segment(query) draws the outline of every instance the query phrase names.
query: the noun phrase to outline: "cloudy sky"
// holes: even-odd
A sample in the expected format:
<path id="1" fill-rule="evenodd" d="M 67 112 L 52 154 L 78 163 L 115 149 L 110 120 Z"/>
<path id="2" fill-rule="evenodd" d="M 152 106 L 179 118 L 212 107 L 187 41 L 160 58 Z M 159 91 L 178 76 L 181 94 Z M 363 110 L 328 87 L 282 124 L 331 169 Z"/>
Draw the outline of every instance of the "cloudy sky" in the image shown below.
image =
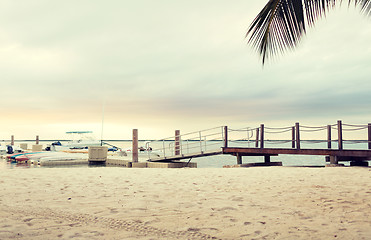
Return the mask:
<path id="1" fill-rule="evenodd" d="M 105 139 L 130 139 L 132 128 L 139 128 L 139 137 L 157 139 L 173 135 L 175 128 L 184 133 L 224 125 L 235 128 L 244 127 L 255 127 L 262 123 L 272 127 L 292 125 L 296 122 L 317 126 L 335 123 L 340 119 L 347 123 L 360 124 L 371 123 L 371 20 L 352 7 L 343 6 L 329 13 L 326 19 L 319 20 L 315 27 L 310 29 L 297 50 L 281 56 L 262 67 L 260 59 L 244 38 L 249 25 L 267 1 L 253 0 L 193 0 L 185 1 L 163 0 L 112 0 L 108 1 L 90 0 L 69 0 L 61 1 L 39 0 L 0 0 L 0 49 L 1 101 L 0 139 L 9 139 L 12 134 L 19 139 L 33 139 L 36 134 L 42 139 L 60 139 L 66 131 L 79 130 L 92 130 L 100 137 L 104 112 L 103 135 Z"/>

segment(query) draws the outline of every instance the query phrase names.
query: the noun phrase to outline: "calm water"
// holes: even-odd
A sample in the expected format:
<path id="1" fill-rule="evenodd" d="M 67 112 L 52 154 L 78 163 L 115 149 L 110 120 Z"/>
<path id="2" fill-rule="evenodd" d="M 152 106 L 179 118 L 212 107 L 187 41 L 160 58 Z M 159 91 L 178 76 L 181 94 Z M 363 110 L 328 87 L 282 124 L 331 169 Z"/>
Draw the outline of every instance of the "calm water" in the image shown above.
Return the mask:
<path id="1" fill-rule="evenodd" d="M 275 157 L 271 157 L 271 161 L 281 161 L 284 166 L 325 166 L 325 156 L 288 155 L 280 155 Z M 225 165 L 233 165 L 237 163 L 236 157 L 228 155 L 215 155 L 217 156 L 212 156 L 192 159 L 192 162 L 197 162 L 198 168 L 221 168 Z M 8 163 L 4 160 L 0 160 L 0 169 L 9 168 L 34 168 L 24 164 Z M 322 148 L 327 148 L 327 143 L 303 142 L 300 147 L 304 149 L 307 148 L 315 149 Z M 131 148 L 131 141 L 104 141 L 114 146 L 121 148 L 125 150 Z M 164 143 L 154 143 L 151 145 L 153 149 L 165 147 L 165 151 L 171 151 L 174 147 L 174 142 L 166 142 Z M 269 148 L 279 147 L 282 148 L 291 148 L 291 143 L 270 142 L 266 142 L 264 147 Z M 348 144 L 344 143 L 344 149 L 367 149 L 367 143 L 356 143 Z M 263 157 L 250 157 L 246 156 L 242 159 L 244 163 L 262 162 L 264 161 Z M 252 142 L 241 142 L 239 143 L 231 143 L 230 146 L 248 147 L 252 147 L 256 144 Z M 62 166 L 63 168 L 70 167 L 96 167 L 98 166 L 75 165 L 73 166 Z M 34 142 L 29 141 L 27 142 L 15 142 L 16 146 L 22 143 L 28 143 L 29 149 Z M 49 141 L 39 141 L 45 147 L 52 142 Z M 221 142 L 214 144 L 214 148 L 221 146 Z M 145 146 L 146 142 L 139 142 L 139 146 Z M 337 149 L 337 144 L 333 143 L 332 148 Z M 6 143 L 1 142 L 1 145 L 5 145 Z M 182 151 L 186 152 L 185 146 Z M 347 165 L 350 165 L 346 162 L 343 162 Z M 187 159 L 182 161 L 188 161 Z"/>

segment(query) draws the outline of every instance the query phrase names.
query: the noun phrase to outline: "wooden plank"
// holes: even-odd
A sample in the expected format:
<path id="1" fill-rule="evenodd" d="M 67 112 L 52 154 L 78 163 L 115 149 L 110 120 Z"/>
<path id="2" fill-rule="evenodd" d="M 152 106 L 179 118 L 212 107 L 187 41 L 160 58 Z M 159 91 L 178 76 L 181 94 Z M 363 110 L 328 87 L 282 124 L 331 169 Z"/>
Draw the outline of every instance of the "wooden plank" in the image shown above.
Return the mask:
<path id="1" fill-rule="evenodd" d="M 371 149 L 371 123 L 368 123 L 368 149 Z"/>

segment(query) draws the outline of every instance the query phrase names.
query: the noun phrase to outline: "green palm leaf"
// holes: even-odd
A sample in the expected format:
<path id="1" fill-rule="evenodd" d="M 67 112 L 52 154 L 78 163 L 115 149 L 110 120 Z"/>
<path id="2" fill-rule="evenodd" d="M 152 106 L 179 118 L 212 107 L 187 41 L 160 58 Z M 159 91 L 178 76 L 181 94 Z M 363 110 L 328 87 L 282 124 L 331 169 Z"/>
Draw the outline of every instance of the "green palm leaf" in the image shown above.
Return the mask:
<path id="1" fill-rule="evenodd" d="M 306 25 L 312 26 L 318 18 L 326 14 L 327 11 L 335 6 L 335 4 L 343 2 L 340 0 L 269 0 L 269 1 L 253 21 L 246 35 L 246 37 L 250 36 L 248 43 L 252 45 L 261 54 L 263 64 L 265 63 L 266 59 L 279 53 L 281 53 L 289 49 L 294 49 L 297 45 L 306 31 Z M 367 15 L 371 15 L 371 0 L 349 0 L 350 5 L 353 1 L 356 6 L 360 6 L 361 11 Z"/>

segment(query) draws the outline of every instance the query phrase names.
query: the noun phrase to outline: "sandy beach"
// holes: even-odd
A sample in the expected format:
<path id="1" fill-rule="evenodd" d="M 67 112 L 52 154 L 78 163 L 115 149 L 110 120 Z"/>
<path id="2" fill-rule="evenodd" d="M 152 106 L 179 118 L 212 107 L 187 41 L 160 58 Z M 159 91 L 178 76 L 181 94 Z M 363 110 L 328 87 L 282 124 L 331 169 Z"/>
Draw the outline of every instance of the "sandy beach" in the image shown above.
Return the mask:
<path id="1" fill-rule="evenodd" d="M 1 169 L 0 174 L 0 239 L 188 239 L 371 239 L 371 169 L 355 167 L 351 168 L 308 168 L 286 167 L 265 167 L 261 168 L 217 169 L 136 169 L 114 168 L 48 168 L 26 169 Z"/>

